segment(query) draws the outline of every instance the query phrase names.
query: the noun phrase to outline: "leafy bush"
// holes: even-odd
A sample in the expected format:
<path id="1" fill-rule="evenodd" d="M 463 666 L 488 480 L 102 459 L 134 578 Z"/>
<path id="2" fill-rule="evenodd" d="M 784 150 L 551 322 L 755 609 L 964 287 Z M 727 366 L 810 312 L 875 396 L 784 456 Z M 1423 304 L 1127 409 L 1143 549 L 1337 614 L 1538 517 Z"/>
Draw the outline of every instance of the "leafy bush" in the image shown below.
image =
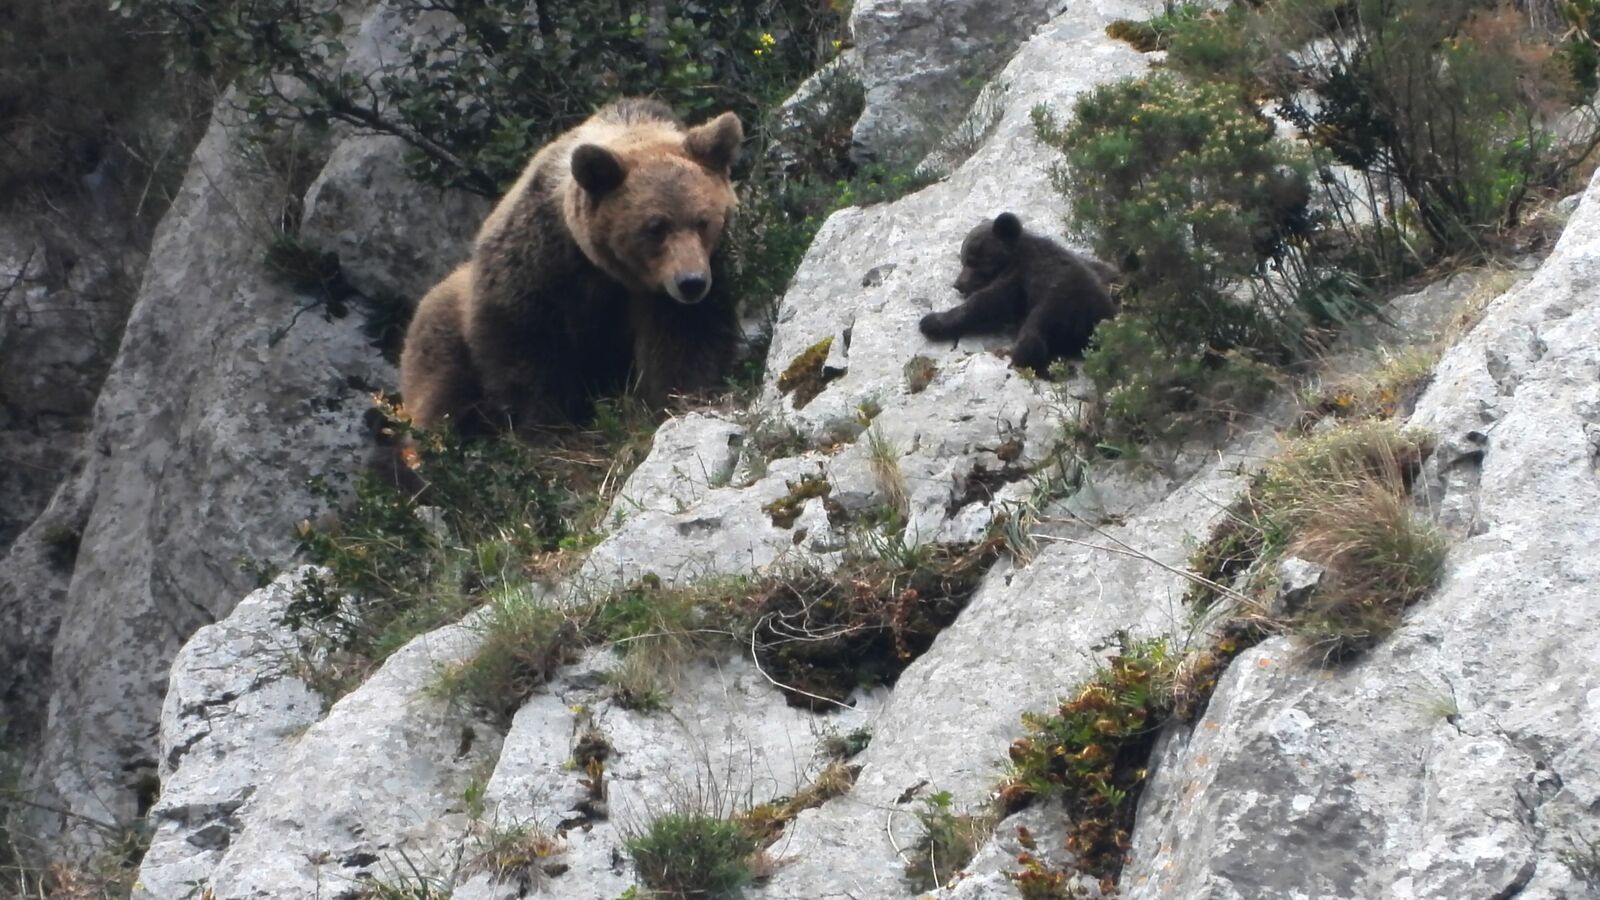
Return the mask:
<path id="1" fill-rule="evenodd" d="M 1173 36 L 1187 22 L 1204 14 L 1205 7 L 1197 3 L 1175 3 L 1167 2 L 1163 13 L 1149 20 L 1142 21 L 1123 19 L 1114 20 L 1106 28 L 1107 36 L 1124 41 L 1142 52 L 1168 49 L 1171 45 Z"/>
<path id="2" fill-rule="evenodd" d="M 527 698 L 579 650 L 578 631 L 562 610 L 551 605 L 526 586 L 517 586 L 494 598 L 478 625 L 483 641 L 475 654 L 463 663 L 445 669 L 435 690 L 443 697 L 464 699 L 505 726 Z"/>
<path id="3" fill-rule="evenodd" d="M 1172 711 L 1172 685 L 1178 661 L 1164 638 L 1136 641 L 1123 632 L 1118 634 L 1119 649 L 1109 663 L 1048 715 L 1023 714 L 1028 734 L 1012 743 L 1009 752 L 1013 771 L 1001 788 L 1001 799 L 1011 808 L 1036 798 L 1060 797 L 1073 824 L 1066 843 L 1081 871 L 1102 878 L 1116 878 L 1125 860 L 1136 801 L 1147 774 L 1144 766 L 1159 730 Z"/>
<path id="4" fill-rule="evenodd" d="M 1240 102 L 1238 93 L 1224 86 L 1190 83 L 1162 74 L 1100 87 L 1077 102 L 1071 126 L 1059 130 L 1044 112 L 1035 116 L 1042 139 L 1064 152 L 1064 164 L 1055 168 L 1055 185 L 1068 198 L 1075 230 L 1101 257 L 1118 261 L 1125 272 L 1124 301 L 1166 350 L 1188 354 L 1200 348 L 1252 347 L 1266 349 L 1293 342 L 1293 290 L 1307 281 L 1305 241 L 1312 231 L 1306 165 L 1275 140 L 1272 123 Z M 1241 303 L 1231 295 L 1236 287 L 1249 286 L 1256 304 Z M 1289 282 L 1263 277 L 1269 270 Z"/>
<path id="5" fill-rule="evenodd" d="M 1040 138 L 1064 152 L 1053 181 L 1069 201 L 1074 231 L 1103 258 L 1119 261 L 1125 274 L 1120 317 L 1101 325 L 1084 367 L 1107 403 L 1102 436 L 1131 443 L 1168 434 L 1190 413 L 1249 403 L 1261 392 L 1263 360 L 1281 359 L 1300 346 L 1306 328 L 1329 317 L 1330 311 L 1314 289 L 1326 283 L 1309 243 L 1314 231 L 1305 163 L 1275 140 L 1271 123 L 1245 104 L 1230 86 L 1188 83 L 1168 74 L 1103 86 L 1079 100 L 1070 126 L 1059 128 L 1045 110 L 1034 111 Z"/>
<path id="6" fill-rule="evenodd" d="M 1150 334 L 1148 325 L 1133 315 L 1126 315 L 1100 324 L 1093 349 L 1086 355 L 1083 371 L 1100 391 L 1099 433 L 1091 436 L 1101 443 L 1101 450 L 1115 456 L 1130 455 L 1130 443 L 1170 437 L 1197 420 L 1214 420 L 1254 406 L 1267 396 L 1274 382 L 1271 368 L 1239 352 L 1172 353 Z"/>
<path id="7" fill-rule="evenodd" d="M 228 0 L 200 5 L 182 0 L 114 0 L 113 7 L 130 16 L 144 16 L 166 35 L 177 62 L 251 86 L 245 95 L 248 108 L 267 124 L 290 119 L 321 123 L 338 121 L 399 136 L 413 145 L 419 174 L 436 183 L 456 185 L 492 195 L 511 183 L 534 150 L 620 93 L 651 93 L 691 120 L 730 108 L 751 124 L 832 52 L 831 40 L 842 26 L 842 9 L 818 0 L 724 0 L 714 3 L 629 0 L 434 2 L 403 0 L 392 5 L 396 17 L 408 26 L 394 54 L 371 74 L 345 67 L 343 5 L 333 0 Z M 271 76 L 290 76 L 293 86 Z"/>
<path id="8" fill-rule="evenodd" d="M 1257 491 L 1268 535 L 1280 535 L 1287 552 L 1323 566 L 1327 573 L 1302 610 L 1292 612 L 1291 626 L 1330 658 L 1341 659 L 1370 647 L 1396 629 L 1403 613 L 1434 585 L 1441 573 L 1448 544 L 1437 529 L 1411 511 L 1408 496 L 1410 484 L 1432 446 L 1430 437 L 1383 422 L 1368 421 L 1344 425 L 1297 442 L 1269 466 Z"/>
<path id="9" fill-rule="evenodd" d="M 1554 3 L 1572 26 L 1563 34 L 1541 16 L 1542 4 L 1463 0 L 1283 0 L 1268 4 L 1236 4 L 1225 14 L 1191 19 L 1181 24 L 1171 42 L 1171 64 L 1183 72 L 1245 83 L 1254 94 L 1276 98 L 1279 112 L 1301 129 L 1314 146 L 1326 196 L 1348 227 L 1375 216 L 1376 227 L 1359 229 L 1383 276 L 1403 274 L 1409 260 L 1473 249 L 1496 230 L 1516 224 L 1530 194 L 1541 186 L 1556 184 L 1600 143 L 1600 122 L 1591 106 L 1580 120 L 1562 119 L 1570 102 L 1590 103 L 1597 55 L 1592 31 L 1593 3 Z M 1362 175 L 1353 192 L 1328 171 L 1331 162 L 1349 166 Z"/>

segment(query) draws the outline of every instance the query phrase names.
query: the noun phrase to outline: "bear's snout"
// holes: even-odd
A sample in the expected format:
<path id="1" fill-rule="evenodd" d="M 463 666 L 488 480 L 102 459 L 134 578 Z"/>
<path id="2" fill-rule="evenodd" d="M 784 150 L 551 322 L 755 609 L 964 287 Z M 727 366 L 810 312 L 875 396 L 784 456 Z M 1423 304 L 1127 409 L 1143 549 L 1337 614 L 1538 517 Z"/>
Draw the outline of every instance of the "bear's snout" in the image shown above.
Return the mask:
<path id="1" fill-rule="evenodd" d="M 710 284 L 709 278 L 702 272 L 689 272 L 677 276 L 669 288 L 669 292 L 679 303 L 690 304 L 699 302 L 706 294 Z"/>

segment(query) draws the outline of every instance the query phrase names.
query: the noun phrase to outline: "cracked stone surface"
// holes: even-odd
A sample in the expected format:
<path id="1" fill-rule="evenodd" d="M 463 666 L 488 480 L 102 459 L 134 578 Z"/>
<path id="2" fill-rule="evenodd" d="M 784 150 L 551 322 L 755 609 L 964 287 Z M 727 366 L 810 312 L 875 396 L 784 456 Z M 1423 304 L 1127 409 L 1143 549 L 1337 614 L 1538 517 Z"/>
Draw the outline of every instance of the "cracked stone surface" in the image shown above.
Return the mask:
<path id="1" fill-rule="evenodd" d="M 112 215 L 96 205 L 69 203 L 53 217 L 19 215 L 17 222 L 0 217 L 0 361 L 0 460 L 0 554 L 7 552 L 13 541 L 47 505 L 55 489 L 70 474 L 98 392 L 112 359 L 144 257 L 133 249 L 132 228 L 114 226 Z M 58 219 L 73 221 L 74 228 L 65 227 Z"/>
<path id="2" fill-rule="evenodd" d="M 296 649 L 293 638 L 277 624 L 290 601 L 300 573 L 289 573 L 244 598 L 225 621 L 200 629 L 179 652 L 162 711 L 161 797 L 149 813 L 154 832 L 141 868 L 142 897 L 177 897 L 211 873 L 239 832 L 240 811 L 251 799 L 264 778 L 280 764 L 290 742 L 322 717 L 324 699 L 286 671 Z"/>
<path id="3" fill-rule="evenodd" d="M 299 237 L 312 247 L 339 255 L 342 273 L 351 286 L 369 298 L 412 304 L 467 257 L 476 228 L 492 207 L 488 199 L 463 192 L 428 188 L 411 179 L 404 161 L 404 143 L 398 137 L 357 135 L 339 142 L 305 196 L 305 211 Z"/>
<path id="4" fill-rule="evenodd" d="M 1242 897 L 1279 896 L 1444 898 L 1475 897 L 1571 898 L 1595 895 L 1567 862 L 1600 832 L 1600 600 L 1594 588 L 1600 576 L 1600 490 L 1588 431 L 1600 417 L 1600 304 L 1593 287 L 1600 254 L 1600 189 L 1592 184 L 1552 254 L 1529 281 L 1494 300 L 1480 323 L 1445 353 L 1410 422 L 1439 434 L 1442 448 L 1430 464 L 1428 496 L 1457 536 L 1440 587 L 1415 608 L 1395 636 L 1348 667 L 1323 669 L 1285 639 L 1275 639 L 1241 656 L 1227 673 L 1207 714 L 1192 732 L 1170 736 L 1141 809 L 1125 891 L 1132 897 Z"/>
<path id="5" fill-rule="evenodd" d="M 865 108 L 853 131 L 852 156 L 859 161 L 912 162 L 935 147 L 940 137 L 960 120 L 976 91 L 972 86 L 1002 66 L 1034 29 L 1069 5 L 1058 0 L 859 0 L 852 5 L 849 24 L 866 98 Z"/>
<path id="6" fill-rule="evenodd" d="M 146 272 L 114 361 L 96 403 L 82 467 L 61 486 L 46 513 L 17 539 L 0 566 L 0 658 L 20 661 L 0 675 L 8 737 L 22 752 L 24 784 L 38 801 L 102 822 L 130 822 L 153 797 L 148 785 L 158 773 L 158 720 L 171 660 L 191 633 L 228 613 L 251 586 L 240 560 L 284 558 L 292 545 L 293 523 L 320 508 L 305 484 L 313 473 L 338 481 L 361 463 L 369 438 L 362 420 L 368 392 L 393 376 L 362 335 L 358 316 L 326 320 L 309 300 L 273 283 L 264 273 L 262 236 L 241 217 L 257 215 L 265 222 L 272 192 L 238 155 L 226 101 L 196 150 L 182 187 L 155 235 Z M 77 818 L 32 810 L 18 830 L 47 839 L 60 834 L 62 852 L 72 855 L 97 839 Z M 50 551 L 62 527 L 81 535 L 75 555 L 64 560 Z"/>

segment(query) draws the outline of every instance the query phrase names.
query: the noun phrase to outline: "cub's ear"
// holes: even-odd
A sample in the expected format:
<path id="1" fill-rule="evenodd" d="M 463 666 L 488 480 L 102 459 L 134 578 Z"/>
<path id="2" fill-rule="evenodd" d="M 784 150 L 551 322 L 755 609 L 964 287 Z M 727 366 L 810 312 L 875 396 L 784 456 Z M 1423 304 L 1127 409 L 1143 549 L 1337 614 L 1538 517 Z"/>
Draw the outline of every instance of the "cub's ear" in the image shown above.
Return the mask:
<path id="1" fill-rule="evenodd" d="M 574 150 L 571 161 L 572 172 L 575 179 L 584 190 L 595 196 L 602 196 L 619 187 L 625 179 L 626 172 L 620 159 L 610 151 L 595 144 L 582 144 Z"/>
<path id="2" fill-rule="evenodd" d="M 710 169 L 727 175 L 735 162 L 744 136 L 741 122 L 733 112 L 725 112 L 712 120 L 689 130 L 685 139 L 685 148 L 691 158 Z"/>
<path id="3" fill-rule="evenodd" d="M 993 226 L 993 233 L 1004 241 L 1015 241 L 1022 233 L 1022 226 L 1019 218 L 1014 213 L 1006 212 L 996 217 Z"/>

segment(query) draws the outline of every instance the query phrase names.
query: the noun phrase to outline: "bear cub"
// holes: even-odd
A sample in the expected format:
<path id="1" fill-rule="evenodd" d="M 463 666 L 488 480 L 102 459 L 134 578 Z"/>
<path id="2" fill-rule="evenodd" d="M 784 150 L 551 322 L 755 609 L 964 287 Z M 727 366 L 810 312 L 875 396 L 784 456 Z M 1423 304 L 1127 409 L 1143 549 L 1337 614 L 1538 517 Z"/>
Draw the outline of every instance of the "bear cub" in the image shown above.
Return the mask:
<path id="1" fill-rule="evenodd" d="M 1006 324 L 1021 323 L 1011 355 L 1011 366 L 1043 373 L 1053 358 L 1082 355 L 1098 323 L 1114 315 L 1117 309 L 1105 286 L 1117 277 L 1116 269 L 1097 260 L 1076 254 L 1050 238 L 1025 231 L 1019 218 L 1008 211 L 971 229 L 961 248 L 962 269 L 954 287 L 965 299 L 959 307 L 923 316 L 918 326 L 924 335 L 933 340 L 955 339 L 968 334 L 998 330 Z"/>
<path id="2" fill-rule="evenodd" d="M 539 150 L 478 231 L 469 260 L 423 297 L 409 327 L 401 358 L 401 394 L 412 423 L 426 429 L 448 420 L 467 431 L 506 428 L 524 432 L 589 417 L 594 397 L 631 388 L 652 408 L 663 408 L 671 394 L 714 388 L 731 362 L 740 333 L 730 298 L 713 290 L 711 258 L 736 201 L 730 173 L 743 139 L 742 124 L 732 112 L 687 129 L 666 106 L 653 100 L 625 99 L 613 102 Z"/>

